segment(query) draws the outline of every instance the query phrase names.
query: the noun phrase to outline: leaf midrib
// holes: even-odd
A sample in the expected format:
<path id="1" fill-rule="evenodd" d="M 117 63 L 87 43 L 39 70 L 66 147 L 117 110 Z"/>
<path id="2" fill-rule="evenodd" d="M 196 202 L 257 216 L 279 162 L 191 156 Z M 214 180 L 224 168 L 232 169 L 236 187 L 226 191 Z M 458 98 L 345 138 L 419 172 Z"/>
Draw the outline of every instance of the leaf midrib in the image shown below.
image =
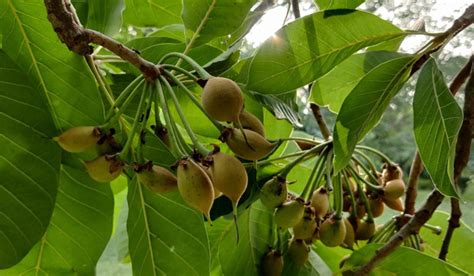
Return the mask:
<path id="1" fill-rule="evenodd" d="M 217 0 L 213 0 L 208 9 L 206 13 L 198 27 L 195 31 L 193 35 L 185 49 L 183 53 L 184 54 L 186 55 L 189 52 L 193 45 L 195 41 L 198 37 L 202 29 L 207 22 L 213 10 Z"/>

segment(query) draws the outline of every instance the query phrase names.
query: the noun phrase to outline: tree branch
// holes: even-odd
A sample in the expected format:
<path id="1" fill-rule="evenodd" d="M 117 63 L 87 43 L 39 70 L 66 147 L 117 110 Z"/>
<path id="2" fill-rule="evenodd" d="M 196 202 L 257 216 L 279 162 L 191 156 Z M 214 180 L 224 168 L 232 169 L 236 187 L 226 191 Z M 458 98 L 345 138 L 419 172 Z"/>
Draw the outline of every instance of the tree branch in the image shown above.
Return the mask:
<path id="1" fill-rule="evenodd" d="M 300 18 L 301 15 L 299 7 L 299 0 L 291 0 L 291 3 L 293 11 L 295 18 Z"/>
<path id="2" fill-rule="evenodd" d="M 329 140 L 331 136 L 331 133 L 325 121 L 323 115 L 322 117 L 321 111 L 319 105 L 318 105 L 314 103 L 310 103 L 310 108 L 316 121 L 325 140 Z"/>
<path id="3" fill-rule="evenodd" d="M 93 43 L 100 45 L 114 53 L 123 59 L 129 62 L 141 71 L 147 80 L 151 81 L 156 79 L 161 73 L 159 68 L 152 63 L 144 59 L 137 53 L 131 49 L 125 46 L 121 43 L 101 33 L 89 29 L 83 28 L 76 16 L 73 8 L 69 0 L 44 0 L 48 15 L 48 18 L 61 41 L 66 44 L 71 51 L 84 56 L 92 54 L 92 47 L 88 44 Z"/>
<path id="4" fill-rule="evenodd" d="M 423 205 L 405 225 L 383 246 L 377 250 L 376 254 L 365 264 L 354 271 L 354 275 L 366 275 L 379 263 L 396 249 L 409 235 L 418 233 L 419 229 L 429 220 L 436 209 L 441 203 L 444 197 L 440 192 L 434 190 Z M 471 137 L 473 129 L 474 111 L 474 103 L 469 106 L 465 106 L 465 116 L 458 137 L 454 173 L 455 180 L 458 179 L 469 158 L 471 143 Z M 443 41 L 455 35 L 474 22 L 474 4 L 469 6 L 461 17 L 455 20 L 452 27 L 444 33 Z M 417 61 L 412 69 L 412 74 L 419 70 L 429 57 L 431 53 L 425 55 Z"/>

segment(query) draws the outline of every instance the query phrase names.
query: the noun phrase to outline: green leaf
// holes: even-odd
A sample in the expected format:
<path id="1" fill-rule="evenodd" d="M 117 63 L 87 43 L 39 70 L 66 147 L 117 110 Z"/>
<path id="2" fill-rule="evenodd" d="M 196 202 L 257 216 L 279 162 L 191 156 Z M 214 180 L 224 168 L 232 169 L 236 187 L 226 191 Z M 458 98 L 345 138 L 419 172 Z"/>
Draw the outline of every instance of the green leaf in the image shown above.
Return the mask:
<path id="1" fill-rule="evenodd" d="M 384 259 L 383 259 L 381 263 L 374 268 L 370 275 L 411 275 L 415 276 L 434 275 L 468 275 L 467 273 L 452 265 L 436 258 L 427 255 L 414 249 L 405 247 L 399 247 L 392 253 Z M 375 254 L 377 249 L 383 245 L 380 244 L 370 244 L 354 252 L 351 256 L 345 263 L 343 270 L 353 268 L 364 264 Z"/>
<path id="2" fill-rule="evenodd" d="M 200 45 L 217 37 L 227 35 L 236 30 L 240 26 L 252 7 L 256 2 L 256 0 L 183 0 L 182 18 L 186 28 L 192 32 L 188 32 L 187 37 L 190 39 L 189 44 L 194 47 Z"/>
<path id="3" fill-rule="evenodd" d="M 103 122 L 104 110 L 96 83 L 84 59 L 80 56 L 68 50 L 66 46 L 60 42 L 47 17 L 46 11 L 43 3 L 35 1 L 20 1 L 6 0 L 0 5 L 6 5 L 6 13 L 1 20 L 0 27 L 6 35 L 3 38 L 3 46 L 5 51 L 27 74 L 35 86 L 37 92 L 40 93 L 58 129 L 62 129 L 80 125 L 96 125 Z"/>
<path id="4" fill-rule="evenodd" d="M 353 10 L 329 10 L 312 14 L 297 20 L 285 26 L 261 45 L 251 63 L 248 85 L 249 89 L 264 94 L 274 94 L 283 93 L 301 87 L 322 76 L 331 70 L 338 64 L 360 49 L 386 40 L 406 35 L 400 29 L 372 14 Z"/>
<path id="5" fill-rule="evenodd" d="M 98 1 L 88 1 L 88 12 L 87 27 L 98 31 L 103 33 L 109 36 L 112 36 L 118 33 L 121 27 L 122 23 L 122 13 L 125 7 L 124 0 L 102 0 Z"/>
<path id="6" fill-rule="evenodd" d="M 90 275 L 94 274 L 96 264 L 102 253 L 110 237 L 113 223 L 113 195 L 109 185 L 95 182 L 82 170 L 63 166 L 61 170 L 59 187 L 55 207 L 48 230 L 41 240 L 19 264 L 6 271 L 0 271 L 1 275 L 39 274 L 62 275 Z M 32 229 L 30 225 L 23 230 Z"/>
<path id="7" fill-rule="evenodd" d="M 317 243 L 314 247 L 313 245 L 313 249 L 316 253 L 334 273 L 339 271 L 340 269 L 339 265 L 341 261 L 345 256 L 349 256 L 352 252 L 351 250 L 340 247 L 328 247 L 321 243 L 322 242 L 317 242 Z"/>
<path id="8" fill-rule="evenodd" d="M 317 0 L 315 1 L 318 6 L 320 10 L 337 9 L 354 9 L 366 1 L 364 0 Z"/>
<path id="9" fill-rule="evenodd" d="M 308 260 L 303 267 L 299 267 L 293 260 L 286 255 L 284 261 L 284 269 L 282 275 L 308 276 L 327 275 L 333 275 L 331 270 L 315 251 L 311 250 L 309 254 Z"/>
<path id="10" fill-rule="evenodd" d="M 182 0 L 125 0 L 126 8 L 124 12 L 124 23 L 139 26 L 150 26 L 159 27 L 171 24 L 178 24 L 182 23 L 181 18 Z"/>
<path id="11" fill-rule="evenodd" d="M 259 275 L 259 268 L 261 259 L 267 251 L 269 247 L 273 245 L 272 232 L 272 213 L 263 206 L 260 201 L 257 201 L 247 210 L 239 214 L 238 224 L 239 223 L 240 238 L 239 242 L 236 241 L 236 232 L 234 224 L 230 221 L 219 243 L 219 258 L 224 275 Z"/>
<path id="12" fill-rule="evenodd" d="M 313 84 L 310 99 L 322 106 L 328 106 L 331 111 L 338 114 L 343 102 L 352 90 L 366 74 L 378 65 L 389 60 L 403 56 L 402 54 L 382 51 L 377 52 L 369 52 L 353 55 L 339 64 L 330 72 L 317 80 Z"/>
<path id="13" fill-rule="evenodd" d="M 334 153 L 335 151 L 334 169 L 338 171 L 345 167 L 350 160 L 353 152 L 358 142 L 363 139 L 368 132 L 378 123 L 390 101 L 408 79 L 411 67 L 415 59 L 410 56 L 390 60 L 379 65 L 365 75 L 347 97 L 343 103 L 337 118 L 334 130 Z"/>
<path id="14" fill-rule="evenodd" d="M 87 25 L 88 13 L 88 0 L 71 0 L 71 2 L 73 5 L 75 9 L 76 13 L 79 18 L 80 22 L 85 26 Z"/>
<path id="15" fill-rule="evenodd" d="M 205 228 L 202 214 L 188 207 L 182 200 L 177 192 L 170 193 L 163 195 L 153 193 L 134 178 L 129 184 L 128 202 L 129 206 L 129 217 L 127 225 L 129 236 L 129 247 L 133 271 L 137 275 L 209 275 L 210 261 L 210 252 L 207 234 Z"/>
<path id="16" fill-rule="evenodd" d="M 26 76 L 4 52 L 0 50 L 0 169 L 1 173 L 0 194 L 0 268 L 7 268 L 20 261 L 43 235 L 46 229 L 53 211 L 57 190 L 61 152 L 58 146 L 48 136 L 56 131 L 51 117 L 46 110 L 45 106 Z"/>
<path id="17" fill-rule="evenodd" d="M 474 231 L 461 220 L 461 226 L 454 231 L 447 256 L 447 262 L 448 262 L 474 275 L 474 267 L 472 264 L 472 249 L 474 246 Z M 441 211 L 436 211 L 428 222 L 430 225 L 440 226 L 443 230 L 441 235 L 436 235 L 429 228 L 421 227 L 420 234 L 424 242 L 425 253 L 434 257 L 438 257 L 440 248 L 441 248 L 443 239 L 447 228 L 449 218 L 449 214 Z"/>
<path id="18" fill-rule="evenodd" d="M 457 137 L 462 121 L 462 111 L 455 100 L 444 81 L 442 73 L 439 70 L 434 60 L 431 57 L 424 66 L 418 79 L 413 105 L 414 113 L 414 131 L 416 143 L 422 160 L 436 188 L 442 193 L 447 196 L 458 196 L 454 184 L 454 161 Z"/>

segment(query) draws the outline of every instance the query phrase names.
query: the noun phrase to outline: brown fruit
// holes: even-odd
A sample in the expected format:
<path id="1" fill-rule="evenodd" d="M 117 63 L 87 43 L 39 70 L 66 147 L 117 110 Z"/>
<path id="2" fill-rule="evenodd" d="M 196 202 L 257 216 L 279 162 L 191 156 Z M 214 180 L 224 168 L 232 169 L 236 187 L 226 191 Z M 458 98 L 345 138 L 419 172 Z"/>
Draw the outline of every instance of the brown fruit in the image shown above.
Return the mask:
<path id="1" fill-rule="evenodd" d="M 261 267 L 262 275 L 265 276 L 280 276 L 282 273 L 284 264 L 283 257 L 281 253 L 275 250 L 270 250 L 263 258 L 261 263 Z"/>
<path id="2" fill-rule="evenodd" d="M 98 182 L 105 182 L 103 183 L 111 182 L 119 176 L 123 170 L 124 166 L 123 162 L 117 158 L 113 156 L 102 155 L 93 160 L 89 161 L 85 161 L 86 170 L 91 178 Z"/>
<path id="3" fill-rule="evenodd" d="M 327 189 L 325 187 L 321 187 L 319 188 L 313 192 L 313 194 L 311 198 L 311 206 L 314 208 L 315 212 L 317 218 L 322 219 L 328 213 L 330 205 L 329 201 L 329 197 Z"/>
<path id="4" fill-rule="evenodd" d="M 322 243 L 329 247 L 335 247 L 339 245 L 344 241 L 346 233 L 345 223 L 340 219 L 335 220 L 332 216 L 323 222 L 320 227 L 319 232 L 319 237 Z"/>
<path id="5" fill-rule="evenodd" d="M 93 146 L 99 141 L 101 134 L 99 129 L 95 127 L 91 126 L 81 126 L 79 127 L 74 127 L 67 130 L 57 137 L 53 138 L 58 143 L 60 147 L 66 151 L 73 153 L 77 153 L 85 151 Z"/>
<path id="6" fill-rule="evenodd" d="M 154 165 L 149 168 L 145 168 L 137 173 L 138 180 L 145 185 L 152 191 L 156 193 L 166 193 L 176 189 L 177 185 L 177 179 L 175 175 L 166 169 L 157 165 Z"/>
<path id="7" fill-rule="evenodd" d="M 372 221 L 362 221 L 358 226 L 358 227 L 356 231 L 356 235 L 355 235 L 357 240 L 367 240 L 371 238 L 375 232 L 375 223 Z"/>
<path id="8" fill-rule="evenodd" d="M 247 174 L 245 168 L 239 160 L 234 157 L 221 152 L 217 152 L 212 155 L 212 164 L 209 168 L 212 176 L 212 180 L 215 187 L 227 197 L 236 205 L 247 188 L 248 179 Z"/>
<path id="9" fill-rule="evenodd" d="M 254 115 L 251 113 L 244 111 L 242 111 L 239 116 L 240 123 L 244 129 L 248 129 L 253 131 L 259 134 L 264 137 L 265 137 L 265 131 L 264 126 L 260 120 Z"/>
<path id="10" fill-rule="evenodd" d="M 401 168 L 397 165 L 393 165 L 386 163 L 385 163 L 382 168 L 382 179 L 383 183 L 385 183 L 391 180 L 398 179 L 402 179 L 403 175 L 403 172 Z"/>
<path id="11" fill-rule="evenodd" d="M 349 221 L 348 219 L 344 218 L 343 221 L 345 225 L 346 233 L 343 241 L 342 244 L 345 247 L 352 249 L 355 241 L 355 234 L 354 229 L 352 225 Z"/>
<path id="12" fill-rule="evenodd" d="M 401 198 L 398 198 L 394 200 L 389 199 L 385 198 L 382 199 L 386 206 L 394 210 L 402 212 L 403 210 L 404 212 L 404 206 L 402 201 Z"/>
<path id="13" fill-rule="evenodd" d="M 383 189 L 383 197 L 384 197 L 390 200 L 394 200 L 400 197 L 404 194 L 405 190 L 405 184 L 403 180 L 401 179 L 395 179 L 389 181 L 385 183 L 385 185 Z"/>
<path id="14" fill-rule="evenodd" d="M 293 235 L 295 239 L 305 240 L 310 239 L 314 236 L 313 235 L 317 228 L 317 224 L 315 220 L 315 215 L 314 210 L 312 207 L 306 206 L 305 209 L 304 215 L 301 221 L 296 224 L 293 228 Z"/>
<path id="15" fill-rule="evenodd" d="M 253 161 L 261 159 L 267 156 L 274 149 L 275 145 L 266 140 L 263 136 L 253 131 L 245 129 L 243 131 L 245 134 L 245 138 L 241 131 L 237 129 L 233 128 L 228 128 L 223 131 L 221 138 L 229 147 L 236 155 L 244 159 Z"/>
<path id="16" fill-rule="evenodd" d="M 210 77 L 207 81 L 204 87 L 201 97 L 203 108 L 213 119 L 220 121 L 238 121 L 240 113 L 243 108 L 244 99 L 243 98 L 242 93 L 237 83 L 229 79 L 220 77 Z"/>
<path id="17" fill-rule="evenodd" d="M 384 206 L 383 202 L 381 198 L 369 198 L 369 203 L 370 209 L 372 213 L 373 217 L 378 217 L 382 215 L 384 210 Z"/>
<path id="18" fill-rule="evenodd" d="M 301 198 L 296 199 L 298 200 L 284 202 L 284 204 L 277 208 L 274 214 L 274 219 L 277 226 L 284 228 L 289 228 L 295 226 L 303 218 L 305 209 L 304 202 Z"/>
<path id="19" fill-rule="evenodd" d="M 179 160 L 177 171 L 177 183 L 178 189 L 182 197 L 187 204 L 203 213 L 208 219 L 210 222 L 210 210 L 212 206 L 214 198 L 214 189 L 211 180 L 208 175 L 200 165 L 190 158 Z"/>
<path id="20" fill-rule="evenodd" d="M 266 182 L 262 187 L 260 191 L 260 199 L 264 205 L 270 209 L 274 209 L 281 205 L 286 201 L 288 194 L 287 181 L 283 177 L 276 176 Z"/>
<path id="21" fill-rule="evenodd" d="M 296 141 L 296 142 L 298 146 L 301 150 L 307 150 L 312 148 L 317 145 L 314 143 L 312 143 L 304 141 Z"/>
<path id="22" fill-rule="evenodd" d="M 292 239 L 290 242 L 287 253 L 288 255 L 298 267 L 302 267 L 307 261 L 309 257 L 310 248 L 306 245 L 304 241 L 299 239 Z"/>

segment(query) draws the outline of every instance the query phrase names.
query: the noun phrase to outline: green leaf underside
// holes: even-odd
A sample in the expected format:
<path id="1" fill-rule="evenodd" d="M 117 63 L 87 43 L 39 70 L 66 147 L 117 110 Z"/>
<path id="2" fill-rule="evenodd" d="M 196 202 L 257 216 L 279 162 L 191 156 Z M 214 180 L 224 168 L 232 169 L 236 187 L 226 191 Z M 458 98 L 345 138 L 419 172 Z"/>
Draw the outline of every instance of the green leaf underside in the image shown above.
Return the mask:
<path id="1" fill-rule="evenodd" d="M 411 56 L 389 60 L 381 64 L 373 69 L 363 77 L 357 85 L 346 98 L 343 103 L 337 118 L 334 130 L 334 146 L 335 158 L 334 162 L 335 170 L 339 171 L 347 165 L 358 142 L 363 139 L 368 132 L 378 123 L 390 101 L 403 85 L 408 78 L 411 67 L 415 59 Z"/>
<path id="2" fill-rule="evenodd" d="M 118 33 L 121 27 L 122 23 L 122 13 L 125 7 L 124 4 L 124 0 L 102 0 L 98 1 L 88 1 L 88 12 L 87 27 L 103 33 L 107 35 L 112 36 Z"/>
<path id="3" fill-rule="evenodd" d="M 468 275 L 466 272 L 454 266 L 436 258 L 425 254 L 412 248 L 400 247 L 388 256 L 378 265 L 374 268 L 370 275 L 412 275 L 416 276 L 433 275 Z M 354 252 L 351 256 L 345 263 L 343 270 L 365 264 L 376 252 L 377 249 L 383 245 L 377 244 L 370 244 Z M 404 265 L 400 265 L 402 261 Z"/>
<path id="4" fill-rule="evenodd" d="M 421 158 L 436 188 L 445 195 L 450 196 L 458 196 L 454 187 L 453 173 L 455 152 L 457 136 L 462 122 L 462 111 L 444 81 L 442 73 L 438 69 L 434 60 L 430 59 L 424 66 L 421 72 L 418 80 L 413 104 L 414 112 L 414 131 L 416 143 Z"/>
<path id="5" fill-rule="evenodd" d="M 150 26 L 159 27 L 171 24 L 177 24 L 182 23 L 181 18 L 182 0 L 125 0 L 126 8 L 124 12 L 124 23 L 139 26 Z"/>
<path id="6" fill-rule="evenodd" d="M 316 3 L 320 9 L 320 10 L 335 9 L 353 9 L 357 7 L 361 4 L 365 2 L 365 0 L 315 0 Z"/>
<path id="7" fill-rule="evenodd" d="M 362 78 L 376 66 L 391 59 L 402 57 L 403 55 L 398 53 L 379 51 L 369 52 L 353 55 L 339 64 L 330 72 L 317 80 L 313 84 L 310 98 L 320 105 L 329 107 L 332 112 L 338 113 L 345 99 Z"/>
<path id="8" fill-rule="evenodd" d="M 256 0 L 184 0 L 183 3 L 182 17 L 184 24 L 189 31 L 187 35 L 193 48 L 211 40 L 217 37 L 229 34 L 238 29 L 249 12 L 251 7 L 256 3 Z"/>
<path id="9" fill-rule="evenodd" d="M 129 208 L 129 218 L 127 224 L 129 239 L 129 247 L 134 275 L 208 275 L 210 264 L 210 249 L 202 214 L 188 207 L 182 200 L 177 192 L 173 192 L 163 195 L 156 195 L 143 185 L 139 183 L 135 177 L 129 184 L 128 200 Z"/>
<path id="10" fill-rule="evenodd" d="M 0 169 L 1 173 L 0 188 L 0 268 L 7 268 L 20 261 L 41 237 L 45 232 L 53 210 L 58 182 L 60 158 L 60 149 L 53 141 L 46 137 L 55 131 L 51 116 L 44 109 L 44 105 L 24 74 L 4 52 L 0 49 Z"/>
<path id="11" fill-rule="evenodd" d="M 61 43 L 48 20 L 43 2 L 39 1 L 21 1 L 5 0 L 0 5 L 6 8 L 6 14 L 1 19 L 0 26 L 4 34 L 3 39 L 3 47 L 8 56 L 14 60 L 25 72 L 34 85 L 35 91 L 41 95 L 58 129 L 62 129 L 80 125 L 94 125 L 102 122 L 104 117 L 104 108 L 94 79 L 84 59 L 80 56 L 70 51 Z"/>
<path id="12" fill-rule="evenodd" d="M 95 182 L 83 171 L 66 166 L 62 166 L 60 174 L 60 181 L 55 208 L 47 232 L 22 261 L 11 269 L 0 271 L 0 275 L 93 275 L 97 261 L 103 252 L 112 232 L 113 208 L 113 196 L 110 186 Z"/>
<path id="13" fill-rule="evenodd" d="M 283 93 L 303 86 L 324 75 L 345 59 L 362 48 L 396 37 L 404 36 L 404 32 L 391 24 L 372 14 L 353 10 L 330 10 L 312 14 L 297 20 L 285 26 L 261 45 L 253 60 L 250 68 L 248 86 L 250 90 L 265 94 Z"/>
<path id="14" fill-rule="evenodd" d="M 472 249 L 474 246 L 474 231 L 461 220 L 461 226 L 454 231 L 449 248 L 449 253 L 447 256 L 447 262 L 467 271 L 469 273 L 474 274 L 474 266 L 472 265 L 473 255 Z M 429 228 L 421 227 L 420 234 L 424 242 L 424 253 L 437 258 L 441 247 L 444 236 L 443 234 L 439 235 L 434 234 Z M 441 226 L 443 233 L 446 233 L 446 229 L 448 225 L 449 214 L 441 211 L 436 211 L 428 223 L 432 225 Z"/>

